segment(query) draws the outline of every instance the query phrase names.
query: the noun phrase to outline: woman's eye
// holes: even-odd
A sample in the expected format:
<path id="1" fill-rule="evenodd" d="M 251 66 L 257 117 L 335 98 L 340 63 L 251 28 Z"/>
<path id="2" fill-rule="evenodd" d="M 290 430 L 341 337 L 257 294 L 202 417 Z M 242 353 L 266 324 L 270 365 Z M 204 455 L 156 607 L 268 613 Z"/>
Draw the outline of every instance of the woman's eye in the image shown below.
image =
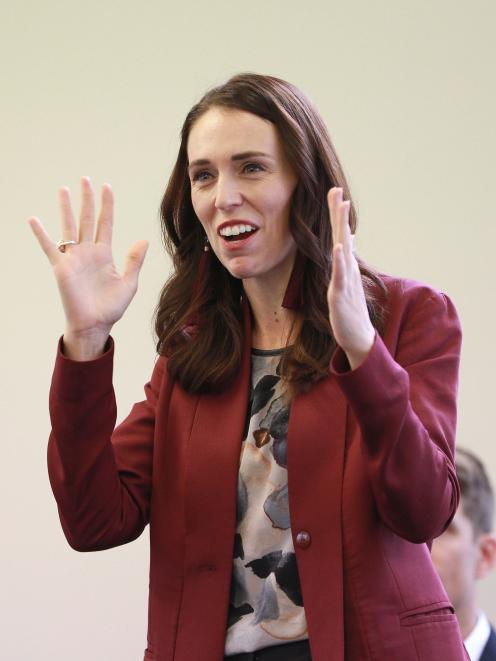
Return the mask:
<path id="1" fill-rule="evenodd" d="M 211 174 L 207 171 L 198 171 L 193 174 L 192 180 L 195 182 L 199 182 L 201 183 L 207 181 L 210 175 Z"/>
<path id="2" fill-rule="evenodd" d="M 243 170 L 249 174 L 251 173 L 255 173 L 260 172 L 264 170 L 263 166 L 257 163 L 248 163 L 244 165 Z"/>

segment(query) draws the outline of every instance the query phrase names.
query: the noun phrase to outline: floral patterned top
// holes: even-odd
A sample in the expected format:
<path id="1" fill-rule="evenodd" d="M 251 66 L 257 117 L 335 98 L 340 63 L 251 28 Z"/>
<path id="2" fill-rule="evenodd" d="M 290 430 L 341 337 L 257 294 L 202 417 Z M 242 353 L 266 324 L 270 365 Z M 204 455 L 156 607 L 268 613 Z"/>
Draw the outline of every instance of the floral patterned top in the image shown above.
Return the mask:
<path id="1" fill-rule="evenodd" d="M 245 434 L 241 453 L 237 497 L 237 529 L 234 547 L 233 570 L 225 651 L 226 655 L 252 651 L 266 647 L 304 639 L 308 637 L 295 553 L 291 533 L 288 497 L 287 458 L 287 437 L 289 410 L 284 384 L 279 375 L 279 365 L 284 349 L 267 351 L 252 349 L 251 389 Z"/>

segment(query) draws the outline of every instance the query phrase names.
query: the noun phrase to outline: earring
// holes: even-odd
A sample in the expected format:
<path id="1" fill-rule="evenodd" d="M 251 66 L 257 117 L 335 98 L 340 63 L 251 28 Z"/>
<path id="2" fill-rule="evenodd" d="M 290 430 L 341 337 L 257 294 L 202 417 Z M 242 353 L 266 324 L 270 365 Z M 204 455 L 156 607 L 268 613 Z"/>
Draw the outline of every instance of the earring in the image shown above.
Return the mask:
<path id="1" fill-rule="evenodd" d="M 306 257 L 301 254 L 298 250 L 293 267 L 282 303 L 282 307 L 295 310 L 302 308 L 304 303 L 303 292 L 304 269 L 306 262 Z"/>
<path id="2" fill-rule="evenodd" d="M 210 246 L 208 238 L 205 235 L 205 241 L 203 250 L 206 252 L 210 251 Z"/>

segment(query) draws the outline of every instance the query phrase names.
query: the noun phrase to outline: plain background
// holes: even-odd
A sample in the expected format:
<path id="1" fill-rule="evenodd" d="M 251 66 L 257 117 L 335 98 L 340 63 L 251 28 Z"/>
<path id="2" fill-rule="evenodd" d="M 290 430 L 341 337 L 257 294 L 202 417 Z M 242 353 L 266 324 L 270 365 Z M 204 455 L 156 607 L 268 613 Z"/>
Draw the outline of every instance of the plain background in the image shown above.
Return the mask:
<path id="1" fill-rule="evenodd" d="M 63 328 L 63 318 L 50 268 L 25 223 L 27 216 L 38 214 L 55 240 L 59 237 L 57 187 L 69 184 L 78 203 L 79 176 L 90 175 L 97 187 L 110 180 L 117 196 L 115 254 L 119 265 L 133 240 L 147 237 L 151 242 L 136 300 L 114 332 L 117 342 L 115 379 L 120 419 L 141 395 L 155 360 L 151 316 L 169 265 L 161 248 L 157 210 L 178 146 L 178 133 L 186 112 L 207 88 L 242 70 L 276 74 L 302 87 L 321 109 L 347 173 L 361 215 L 356 247 L 364 258 L 385 272 L 421 279 L 449 293 L 458 307 L 465 333 L 459 404 L 459 443 L 481 454 L 496 482 L 494 435 L 495 312 L 493 279 L 496 97 L 494 86 L 496 4 L 492 1 L 415 0 L 291 2 L 279 0 L 172 2 L 17 0 L 0 8 L 1 152 L 2 308 L 1 413 L 2 427 L 0 656 L 11 661 L 136 661 L 146 644 L 148 533 L 126 547 L 102 553 L 78 554 L 69 548 L 62 535 L 46 472 L 47 396 L 57 339 Z M 481 602 L 496 622 L 495 575 L 481 586 Z"/>

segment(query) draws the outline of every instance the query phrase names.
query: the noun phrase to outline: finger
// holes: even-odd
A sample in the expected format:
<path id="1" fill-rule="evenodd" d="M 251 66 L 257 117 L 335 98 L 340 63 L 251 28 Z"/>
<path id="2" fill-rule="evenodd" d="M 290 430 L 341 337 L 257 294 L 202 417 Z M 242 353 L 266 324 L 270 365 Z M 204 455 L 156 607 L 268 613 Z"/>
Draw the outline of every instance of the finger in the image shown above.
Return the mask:
<path id="1" fill-rule="evenodd" d="M 330 190 L 328 194 L 328 199 L 331 222 L 333 245 L 342 244 L 346 258 L 352 254 L 353 248 L 353 241 L 349 221 L 351 202 L 348 200 L 343 201 L 343 189 L 335 187 Z"/>
<path id="2" fill-rule="evenodd" d="M 96 234 L 96 241 L 110 245 L 112 241 L 113 215 L 113 209 L 114 203 L 113 192 L 110 184 L 105 184 L 102 186 L 101 203 L 101 209 L 98 220 Z"/>
<path id="3" fill-rule="evenodd" d="M 40 220 L 36 217 L 30 217 L 27 222 L 30 226 L 42 249 L 52 264 L 54 263 L 59 254 L 56 244 L 50 239 Z"/>
<path id="4" fill-rule="evenodd" d="M 338 206 L 342 200 L 342 189 L 333 186 L 328 193 L 328 201 L 333 245 L 341 242 L 340 237 Z"/>
<path id="5" fill-rule="evenodd" d="M 148 247 L 148 241 L 144 240 L 136 242 L 131 248 L 126 258 L 126 260 L 123 274 L 123 278 L 128 281 L 129 285 L 136 289 L 137 287 L 139 273 L 143 263 Z"/>
<path id="6" fill-rule="evenodd" d="M 77 230 L 72 208 L 70 189 L 67 187 L 61 187 L 59 190 L 59 204 L 61 212 L 62 224 L 61 222 L 62 230 L 61 239 L 65 241 L 73 240 L 77 240 Z"/>
<path id="7" fill-rule="evenodd" d="M 340 203 L 338 210 L 339 224 L 339 232 L 340 242 L 343 246 L 346 258 L 347 257 L 352 254 L 353 247 L 353 243 L 349 221 L 350 208 L 351 204 L 349 200 L 347 200 Z"/>
<path id="8" fill-rule="evenodd" d="M 87 241 L 93 241 L 94 237 L 95 214 L 94 195 L 93 188 L 89 177 L 81 177 L 81 209 L 80 216 L 79 239 L 80 242 Z"/>

